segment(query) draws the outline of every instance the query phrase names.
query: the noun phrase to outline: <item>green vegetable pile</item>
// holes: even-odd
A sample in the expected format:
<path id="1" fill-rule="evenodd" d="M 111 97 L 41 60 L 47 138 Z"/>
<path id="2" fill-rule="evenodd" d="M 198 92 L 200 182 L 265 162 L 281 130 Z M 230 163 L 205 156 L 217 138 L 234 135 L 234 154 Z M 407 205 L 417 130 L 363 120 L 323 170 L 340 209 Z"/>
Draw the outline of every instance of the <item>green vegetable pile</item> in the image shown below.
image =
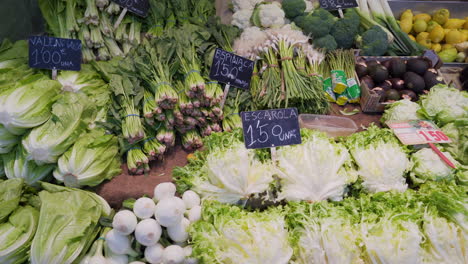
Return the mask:
<path id="1" fill-rule="evenodd" d="M 451 155 L 456 160 L 460 163 L 461 170 L 458 174 L 458 180 L 466 183 L 467 178 L 468 154 L 468 145 L 467 141 L 468 131 L 468 93 L 446 85 L 440 84 L 433 87 L 428 94 L 421 96 L 419 102 L 412 102 L 408 100 L 401 100 L 389 105 L 383 115 L 381 121 L 383 124 L 388 121 L 396 121 L 416 119 L 426 119 L 434 121 L 452 141 L 452 143 L 441 144 L 441 147 Z M 437 162 L 430 165 L 430 169 L 436 170 L 437 166 Z M 438 171 L 444 170 L 441 167 Z"/>
<path id="2" fill-rule="evenodd" d="M 109 205 L 99 196 L 90 192 L 45 183 L 41 183 L 40 192 L 25 186 L 23 179 L 11 179 L 4 181 L 0 181 L 0 236 L 2 240 L 0 247 L 0 263 L 33 263 L 37 264 L 64 263 L 79 263 L 101 230 L 99 219 L 104 216 L 109 216 L 111 212 Z"/>
<path id="3" fill-rule="evenodd" d="M 3 171 L 7 178 L 23 178 L 28 185 L 36 185 L 40 181 L 51 180 L 52 173 L 56 180 L 68 186 L 76 187 L 97 185 L 106 179 L 112 178 L 120 173 L 120 158 L 116 138 L 95 127 L 95 123 L 102 119 L 102 112 L 106 112 L 110 97 L 109 87 L 91 67 L 85 65 L 81 72 L 60 72 L 56 81 L 52 80 L 42 72 L 30 69 L 25 70 L 24 75 L 17 72 L 27 66 L 27 61 L 23 54 L 27 54 L 27 42 L 19 41 L 13 44 L 5 41 L 0 50 L 0 64 L 2 64 L 2 87 L 0 91 L 0 136 L 0 149 Z M 85 143 L 77 139 L 82 136 L 88 139 Z M 103 151 L 107 155 L 100 155 Z"/>
<path id="4" fill-rule="evenodd" d="M 149 0 L 150 6 L 148 17 L 144 18 L 133 15 L 127 14 L 120 24 L 115 29 L 114 27 L 123 8 L 113 1 L 107 0 L 85 0 L 81 1 L 75 0 L 66 1 L 60 0 L 40 0 L 39 6 L 47 23 L 49 31 L 56 37 L 78 39 L 83 42 L 83 59 L 84 63 L 99 60 L 108 60 L 117 56 L 126 56 L 133 49 L 142 43 L 142 36 L 155 37 L 161 36 L 165 31 L 186 23 L 203 23 L 216 14 L 213 1 L 209 0 L 198 1 L 190 0 L 165 1 L 157 0 Z"/>

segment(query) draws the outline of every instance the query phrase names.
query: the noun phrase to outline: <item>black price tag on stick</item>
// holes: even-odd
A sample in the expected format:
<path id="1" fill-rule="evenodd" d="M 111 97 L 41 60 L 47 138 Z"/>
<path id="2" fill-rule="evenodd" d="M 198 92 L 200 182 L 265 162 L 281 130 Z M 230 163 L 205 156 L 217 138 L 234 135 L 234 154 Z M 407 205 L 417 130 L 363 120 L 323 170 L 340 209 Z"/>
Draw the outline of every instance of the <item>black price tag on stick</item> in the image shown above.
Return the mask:
<path id="1" fill-rule="evenodd" d="M 126 8 L 131 12 L 137 15 L 142 17 L 146 17 L 148 13 L 150 7 L 149 2 L 148 0 L 111 0 L 114 2 L 121 6 L 121 7 Z"/>
<path id="2" fill-rule="evenodd" d="M 355 0 L 320 0 L 320 6 L 325 9 L 328 10 L 333 10 L 344 9 L 349 8 L 358 7 L 357 1 Z"/>
<path id="3" fill-rule="evenodd" d="M 29 36 L 29 66 L 33 68 L 63 70 L 80 71 L 82 58 L 82 44 L 80 40 L 58 38 L 43 36 Z"/>
<path id="4" fill-rule="evenodd" d="M 249 89 L 254 66 L 255 62 L 229 52 L 225 51 L 221 49 L 217 48 L 214 55 L 209 77 L 214 80 L 231 85 L 236 87 L 245 89 Z"/>
<path id="5" fill-rule="evenodd" d="M 298 144 L 302 143 L 299 126 L 298 117 L 298 112 L 296 108 L 288 108 L 284 109 L 276 109 L 247 112 L 241 112 L 244 140 L 246 148 L 250 149 L 265 148 L 271 148 L 281 146 Z"/>

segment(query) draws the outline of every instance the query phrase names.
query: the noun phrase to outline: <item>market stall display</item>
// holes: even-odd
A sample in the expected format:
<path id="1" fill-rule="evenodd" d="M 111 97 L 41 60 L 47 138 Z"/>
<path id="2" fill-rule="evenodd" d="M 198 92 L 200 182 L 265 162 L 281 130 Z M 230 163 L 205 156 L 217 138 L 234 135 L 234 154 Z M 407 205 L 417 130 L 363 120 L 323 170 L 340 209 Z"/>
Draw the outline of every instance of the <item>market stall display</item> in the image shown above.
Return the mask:
<path id="1" fill-rule="evenodd" d="M 466 81 L 466 70 L 450 71 L 462 75 L 446 79 L 437 54 L 446 62 L 441 43 L 445 41 L 446 50 L 464 52 L 465 15 L 441 6 L 429 14 L 410 4 L 398 15 L 393 1 L 360 0 L 357 7 L 344 6 L 339 11 L 321 1 L 293 0 L 276 1 L 232 0 L 230 8 L 222 1 L 206 0 L 148 1 L 148 16 L 141 17 L 112 0 L 63 1 L 38 1 L 47 25 L 47 35 L 82 41 L 83 63 L 80 71 L 40 70 L 28 66 L 28 41 L 4 41 L 0 46 L 0 236 L 0 263 L 161 264 L 231 263 L 468 263 L 468 213 L 466 204 L 468 200 L 468 93 L 461 88 Z M 276 146 L 270 137 L 286 136 L 283 125 L 274 120 L 291 120 L 280 113 L 279 108 L 293 109 L 295 126 L 288 136 L 296 139 Z M 212 69 L 220 72 L 227 81 L 210 79 Z M 239 72 L 247 85 L 237 86 L 227 80 L 239 80 Z M 252 121 L 242 129 L 246 111 L 252 114 Z M 271 113 L 270 120 L 261 123 L 259 113 Z M 413 142 L 402 137 L 402 129 L 408 137 L 426 139 Z"/>

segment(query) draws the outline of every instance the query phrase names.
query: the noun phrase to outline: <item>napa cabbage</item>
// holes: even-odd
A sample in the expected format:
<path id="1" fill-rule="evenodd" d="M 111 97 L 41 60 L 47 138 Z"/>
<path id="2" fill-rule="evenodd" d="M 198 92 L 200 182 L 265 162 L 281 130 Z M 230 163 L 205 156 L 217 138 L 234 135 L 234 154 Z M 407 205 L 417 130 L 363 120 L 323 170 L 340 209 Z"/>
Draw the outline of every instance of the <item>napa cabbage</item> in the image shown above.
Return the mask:
<path id="1" fill-rule="evenodd" d="M 30 128 L 36 127 L 46 122 L 51 116 L 51 106 L 55 101 L 60 90 L 60 82 L 49 80 L 36 80 L 11 89 L 8 89 L 0 93 L 0 124 L 11 133 L 15 135 L 22 135 Z"/>
<path id="2" fill-rule="evenodd" d="M 6 223 L 0 224 L 0 241 L 3 241 L 0 244 L 0 262 L 5 264 L 10 263 L 23 263 L 28 260 L 30 247 L 31 243 L 36 231 L 40 211 L 28 205 L 19 207 L 13 212 Z"/>
<path id="3" fill-rule="evenodd" d="M 59 157 L 86 131 L 87 127 L 92 120 L 94 115 L 94 109 L 87 97 L 83 94 L 77 94 L 69 92 L 65 92 L 59 100 L 53 105 L 52 116 L 47 122 L 40 126 L 31 130 L 29 134 L 21 141 L 27 153 L 27 160 L 33 160 L 39 165 L 50 163 L 56 163 Z"/>
<path id="4" fill-rule="evenodd" d="M 64 182 L 66 186 L 72 187 L 89 186 L 93 186 L 97 185 L 106 179 L 110 179 L 121 172 L 120 165 L 119 147 L 117 138 L 112 135 L 106 135 L 104 130 L 100 129 L 94 129 L 78 139 L 73 146 L 62 155 L 58 160 L 58 165 L 56 169 L 53 173 L 54 177 L 60 182 Z"/>
<path id="5" fill-rule="evenodd" d="M 26 159 L 27 153 L 22 146 L 23 145 L 18 145 L 15 150 L 7 154 L 4 154 L 3 157 L 4 167 L 6 176 L 10 179 L 19 178 L 23 179 L 26 184 L 31 185 L 37 185 L 38 181 L 47 180 L 48 177 L 52 175 L 52 171 L 55 169 L 55 164 L 37 165 L 34 161 Z"/>

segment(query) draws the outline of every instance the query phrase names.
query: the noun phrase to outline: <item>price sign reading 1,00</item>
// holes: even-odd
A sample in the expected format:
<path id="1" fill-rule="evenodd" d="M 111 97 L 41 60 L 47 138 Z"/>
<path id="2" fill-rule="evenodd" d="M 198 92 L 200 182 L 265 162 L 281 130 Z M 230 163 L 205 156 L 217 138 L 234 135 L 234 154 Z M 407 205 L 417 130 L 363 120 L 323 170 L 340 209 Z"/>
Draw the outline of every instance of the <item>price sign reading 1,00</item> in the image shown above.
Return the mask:
<path id="1" fill-rule="evenodd" d="M 452 141 L 441 131 L 439 130 L 418 130 L 417 133 L 424 138 L 427 142 L 434 143 L 448 143 Z"/>
<path id="2" fill-rule="evenodd" d="M 82 45 L 80 40 L 72 39 L 55 38 L 44 36 L 31 36 L 29 39 L 29 66 L 33 68 L 47 69 L 66 70 L 79 71 L 81 67 L 81 60 L 82 56 L 81 49 Z"/>
<path id="3" fill-rule="evenodd" d="M 289 108 L 285 109 L 277 109 L 248 112 L 242 112 L 241 115 L 243 127 L 245 146 L 250 149 L 262 148 L 266 148 L 296 144 L 301 144 L 301 139 L 298 121 L 298 116 L 297 109 L 293 108 Z"/>

